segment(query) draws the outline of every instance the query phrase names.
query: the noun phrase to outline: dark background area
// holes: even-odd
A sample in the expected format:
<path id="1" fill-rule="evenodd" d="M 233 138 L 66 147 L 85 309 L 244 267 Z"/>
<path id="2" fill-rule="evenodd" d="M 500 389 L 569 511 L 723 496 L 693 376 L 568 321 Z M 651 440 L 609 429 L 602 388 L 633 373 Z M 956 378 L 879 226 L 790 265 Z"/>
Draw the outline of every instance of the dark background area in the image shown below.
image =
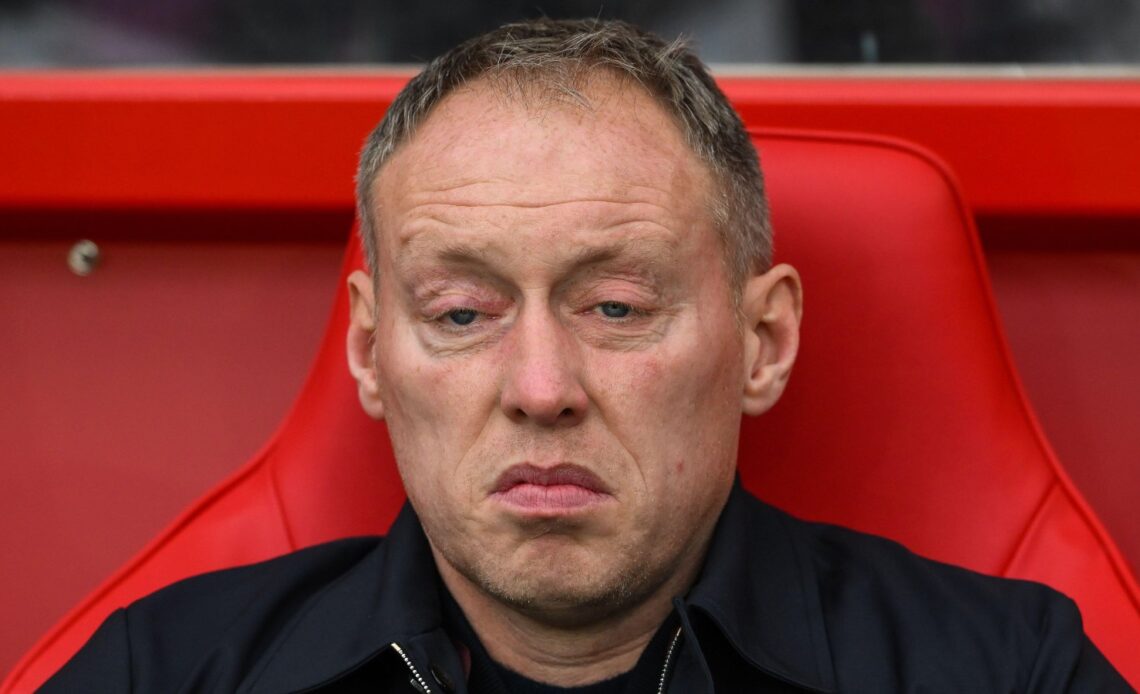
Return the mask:
<path id="1" fill-rule="evenodd" d="M 200 65 L 420 63 L 426 61 L 462 39 L 511 20 L 534 16 L 567 17 L 597 16 L 623 18 L 671 37 L 682 34 L 693 40 L 704 59 L 712 63 L 961 63 L 1131 64 L 1140 60 L 1140 0 L 705 0 L 698 3 L 691 0 L 504 0 L 496 2 L 357 0 L 0 0 L 0 67 L 175 66 Z"/>

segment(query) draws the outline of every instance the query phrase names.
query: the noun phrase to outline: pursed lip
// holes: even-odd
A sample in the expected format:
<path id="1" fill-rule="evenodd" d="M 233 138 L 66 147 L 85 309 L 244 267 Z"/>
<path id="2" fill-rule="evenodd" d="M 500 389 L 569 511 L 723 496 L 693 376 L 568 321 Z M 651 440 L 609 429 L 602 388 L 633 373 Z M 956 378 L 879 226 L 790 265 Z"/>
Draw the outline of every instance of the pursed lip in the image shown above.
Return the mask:
<path id="1" fill-rule="evenodd" d="M 609 489 L 595 473 L 579 465 L 566 463 L 545 467 L 527 463 L 512 466 L 499 475 L 491 490 L 491 496 L 508 505 L 531 512 L 548 513 L 567 512 L 593 505 L 611 497 Z"/>
<path id="2" fill-rule="evenodd" d="M 578 465 L 567 463 L 546 467 L 542 467 L 528 463 L 512 465 L 498 477 L 492 490 L 493 494 L 504 492 L 517 485 L 526 484 L 545 486 L 570 485 L 581 487 L 592 492 L 608 494 L 608 489 L 592 471 Z"/>

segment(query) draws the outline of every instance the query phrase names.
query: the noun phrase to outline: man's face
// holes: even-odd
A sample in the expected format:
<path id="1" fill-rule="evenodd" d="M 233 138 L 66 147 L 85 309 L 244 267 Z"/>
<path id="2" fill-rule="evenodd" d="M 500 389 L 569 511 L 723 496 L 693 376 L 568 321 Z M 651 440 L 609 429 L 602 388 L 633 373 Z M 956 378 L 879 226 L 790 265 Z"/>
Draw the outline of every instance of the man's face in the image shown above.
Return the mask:
<path id="1" fill-rule="evenodd" d="M 366 409 L 387 420 L 402 478 L 438 559 L 486 594 L 522 609 L 551 614 L 606 614 L 643 598 L 681 571 L 695 567 L 733 480 L 745 372 L 744 337 L 724 268 L 722 247 L 708 211 L 710 177 L 664 111 L 637 86 L 597 79 L 585 91 L 591 106 L 509 98 L 480 82 L 446 98 L 381 171 L 374 188 L 379 236 L 378 291 L 373 312 L 367 278 L 355 277 L 357 322 L 376 320 L 373 359 L 375 394 L 362 393 Z"/>

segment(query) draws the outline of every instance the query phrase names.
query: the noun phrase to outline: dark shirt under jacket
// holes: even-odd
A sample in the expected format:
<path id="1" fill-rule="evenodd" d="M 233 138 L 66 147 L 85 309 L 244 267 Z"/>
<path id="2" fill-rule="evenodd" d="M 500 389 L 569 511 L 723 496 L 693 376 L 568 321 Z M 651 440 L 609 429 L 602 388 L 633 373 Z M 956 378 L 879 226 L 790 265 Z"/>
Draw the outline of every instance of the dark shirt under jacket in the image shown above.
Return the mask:
<path id="1" fill-rule="evenodd" d="M 639 694 L 643 692 L 656 692 L 660 685 L 660 678 L 669 645 L 680 624 L 673 614 L 663 623 L 642 653 L 633 669 L 614 678 L 588 685 L 563 687 L 537 682 L 512 671 L 492 659 L 483 646 L 458 605 L 444 589 L 442 595 L 445 627 L 454 640 L 466 648 L 471 657 L 467 685 L 470 694 Z"/>
<path id="2" fill-rule="evenodd" d="M 831 526 L 801 522 L 754 499 L 737 485 L 721 517 L 701 577 L 687 596 L 674 600 L 674 629 L 658 667 L 671 694 L 718 692 L 1133 692 L 1083 634 L 1079 613 L 1072 601 L 1039 584 L 991 578 L 917 557 L 893 542 Z M 46 686 L 45 692 L 466 692 L 468 653 L 446 629 L 438 575 L 416 514 L 406 505 L 386 539 L 351 539 L 326 544 L 256 565 L 204 575 L 175 584 L 112 614 L 87 644 Z"/>

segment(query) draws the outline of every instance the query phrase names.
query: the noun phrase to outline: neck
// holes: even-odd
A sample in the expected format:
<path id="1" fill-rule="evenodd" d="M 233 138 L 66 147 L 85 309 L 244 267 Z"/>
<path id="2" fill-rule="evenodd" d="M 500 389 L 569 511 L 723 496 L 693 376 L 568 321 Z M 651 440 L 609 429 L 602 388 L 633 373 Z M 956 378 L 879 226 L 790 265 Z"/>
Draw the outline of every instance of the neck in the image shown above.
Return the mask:
<path id="1" fill-rule="evenodd" d="M 672 609 L 672 597 L 687 592 L 699 569 L 699 561 L 685 571 L 677 571 L 646 599 L 617 613 L 571 623 L 538 610 L 524 612 L 506 605 L 491 597 L 454 569 L 433 549 L 442 579 L 467 618 L 489 655 L 498 663 L 532 680 L 565 687 L 595 683 L 630 671 Z"/>

